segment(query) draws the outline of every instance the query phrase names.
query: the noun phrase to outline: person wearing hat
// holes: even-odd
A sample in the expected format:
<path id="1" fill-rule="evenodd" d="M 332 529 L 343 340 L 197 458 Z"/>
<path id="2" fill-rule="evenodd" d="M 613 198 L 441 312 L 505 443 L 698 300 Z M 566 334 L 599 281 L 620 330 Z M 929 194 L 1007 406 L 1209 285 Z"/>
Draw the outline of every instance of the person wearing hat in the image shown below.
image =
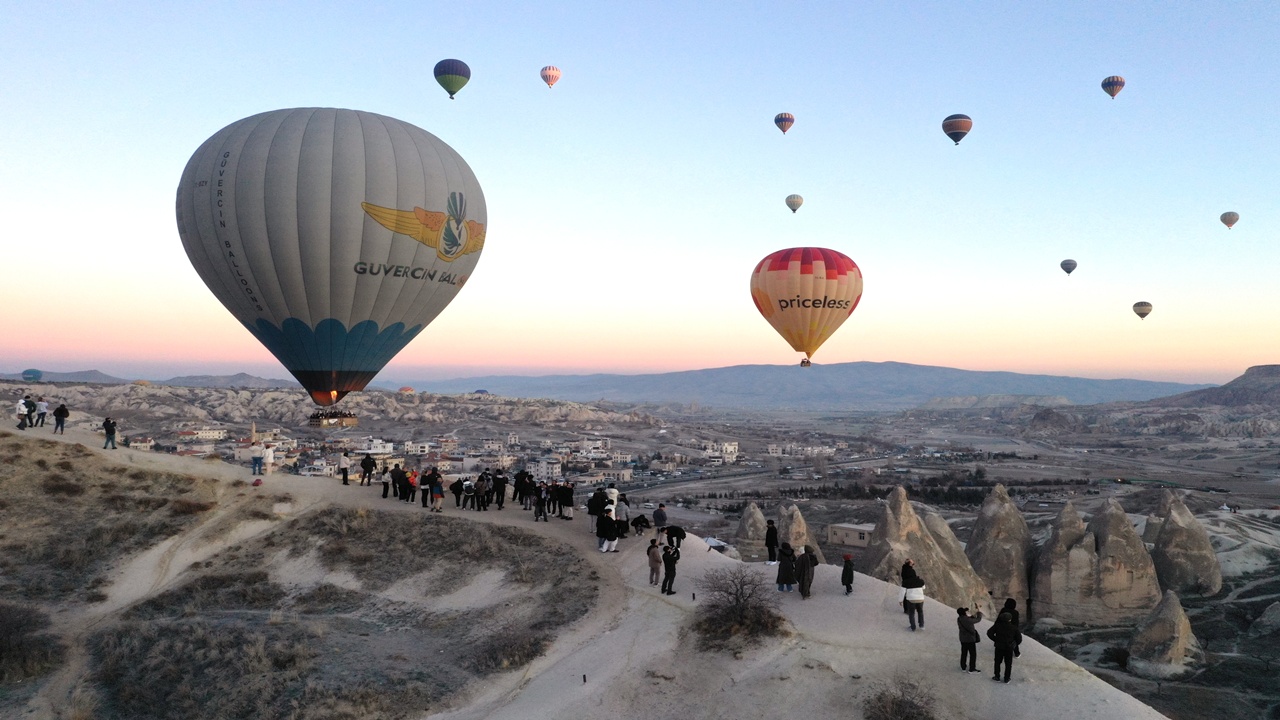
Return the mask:
<path id="1" fill-rule="evenodd" d="M 961 646 L 961 657 L 960 664 L 961 670 L 970 673 L 980 672 L 976 669 L 976 645 L 980 640 L 980 635 L 976 628 L 976 623 L 983 619 L 983 614 L 978 610 L 976 616 L 969 616 L 967 607 L 958 607 L 957 612 L 958 616 L 957 621 L 959 632 L 959 639 Z"/>

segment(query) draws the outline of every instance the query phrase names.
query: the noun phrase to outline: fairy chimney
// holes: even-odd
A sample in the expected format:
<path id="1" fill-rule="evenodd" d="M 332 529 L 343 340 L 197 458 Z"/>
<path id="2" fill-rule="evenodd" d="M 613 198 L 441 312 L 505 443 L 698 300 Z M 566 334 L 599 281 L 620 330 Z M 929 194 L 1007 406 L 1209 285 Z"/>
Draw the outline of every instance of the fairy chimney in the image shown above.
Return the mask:
<path id="1" fill-rule="evenodd" d="M 984 501 L 976 520 L 972 535 L 965 552 L 975 571 L 996 598 L 1015 598 L 1024 608 L 1029 597 L 1029 573 L 1034 560 L 1032 535 L 1024 518 L 1016 504 L 1012 501 L 1003 485 L 997 484 Z"/>
<path id="2" fill-rule="evenodd" d="M 1137 675 L 1151 679 L 1165 679 L 1177 676 L 1187 671 L 1189 665 L 1203 660 L 1203 654 L 1186 615 L 1175 592 L 1167 590 L 1156 607 L 1139 627 L 1130 642 L 1128 668 Z"/>
<path id="3" fill-rule="evenodd" d="M 897 487 L 890 495 L 882 509 L 882 515 L 872 534 L 865 557 L 865 567 L 871 576 L 899 585 L 901 565 L 909 558 L 914 561 L 917 572 L 925 581 L 927 596 L 952 606 L 976 606 L 986 614 L 992 613 L 991 599 L 985 585 L 974 571 L 949 526 L 938 516 L 932 514 L 923 522 L 912 507 L 903 488 Z"/>
<path id="4" fill-rule="evenodd" d="M 1206 530 L 1185 505 L 1181 498 L 1166 490 L 1161 504 L 1165 512 L 1151 555 L 1161 588 L 1183 594 L 1216 595 L 1222 588 L 1222 574 L 1219 562 Z"/>
<path id="5" fill-rule="evenodd" d="M 819 563 L 825 563 L 825 559 L 815 537 L 808 527 L 797 506 L 792 505 L 780 508 L 777 524 L 778 529 L 779 543 L 790 543 L 797 553 L 801 552 L 805 544 L 813 547 Z"/>

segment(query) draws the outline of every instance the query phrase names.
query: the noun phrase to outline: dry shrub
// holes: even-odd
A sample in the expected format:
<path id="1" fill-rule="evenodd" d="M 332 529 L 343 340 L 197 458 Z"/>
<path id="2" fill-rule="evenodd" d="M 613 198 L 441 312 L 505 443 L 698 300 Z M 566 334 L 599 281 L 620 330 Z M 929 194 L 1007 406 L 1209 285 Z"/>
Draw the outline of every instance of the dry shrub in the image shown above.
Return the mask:
<path id="1" fill-rule="evenodd" d="M 170 505 L 170 511 L 174 516 L 185 515 L 194 515 L 209 511 L 216 506 L 216 502 L 200 502 L 182 499 L 176 499 Z"/>
<path id="2" fill-rule="evenodd" d="M 7 683 L 41 675 L 61 664 L 66 650 L 54 636 L 41 632 L 51 624 L 46 614 L 32 607 L 0 602 L 0 680 Z"/>
<path id="3" fill-rule="evenodd" d="M 83 486 L 58 473 L 52 473 L 43 479 L 41 485 L 42 490 L 46 495 L 57 496 L 73 497 L 85 494 L 85 490 Z"/>
<path id="4" fill-rule="evenodd" d="M 42 470 L 47 470 L 49 466 L 48 462 L 44 458 L 40 458 L 35 461 L 37 467 Z"/>
<path id="5" fill-rule="evenodd" d="M 288 595 L 281 586 L 269 580 L 268 574 L 264 570 L 240 573 L 214 574 L 198 576 L 178 587 L 151 598 L 131 609 L 127 616 L 132 619 L 162 616 L 192 615 L 202 611 L 215 611 L 227 609 L 241 609 L 264 610 L 274 608 Z"/>
<path id="6" fill-rule="evenodd" d="M 864 720 L 937 720 L 936 709 L 936 697 L 933 688 L 906 674 L 898 674 L 887 681 L 883 681 L 873 684 L 863 702 Z"/>
<path id="7" fill-rule="evenodd" d="M 74 466 L 69 460 L 63 460 L 56 463 L 55 467 L 61 470 L 70 472 L 74 471 Z"/>
<path id="8" fill-rule="evenodd" d="M 772 584 L 745 564 L 740 563 L 731 567 L 709 571 L 697 584 L 706 594 L 694 625 L 699 637 L 700 649 L 721 649 L 758 642 L 762 637 L 781 634 L 785 618 L 777 610 L 776 594 Z"/>
<path id="9" fill-rule="evenodd" d="M 479 644 L 473 646 L 470 657 L 465 661 L 466 667 L 480 674 L 484 674 L 523 666 L 542 654 L 549 641 L 548 633 L 528 628 L 517 627 L 491 634 Z"/>

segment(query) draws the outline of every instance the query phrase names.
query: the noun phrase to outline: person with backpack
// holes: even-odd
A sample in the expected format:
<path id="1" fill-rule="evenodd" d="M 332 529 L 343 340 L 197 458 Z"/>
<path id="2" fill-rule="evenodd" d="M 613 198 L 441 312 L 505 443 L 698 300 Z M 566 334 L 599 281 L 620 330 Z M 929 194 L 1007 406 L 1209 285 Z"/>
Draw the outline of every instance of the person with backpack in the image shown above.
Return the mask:
<path id="1" fill-rule="evenodd" d="M 997 620 L 987 632 L 987 637 L 994 642 L 994 668 L 993 681 L 1001 681 L 1000 665 L 1004 665 L 1003 683 L 1009 684 L 1011 679 L 1011 669 L 1015 651 L 1022 639 L 1019 629 L 1014 623 L 1011 615 L 1007 612 L 1002 611 L 999 615 Z"/>

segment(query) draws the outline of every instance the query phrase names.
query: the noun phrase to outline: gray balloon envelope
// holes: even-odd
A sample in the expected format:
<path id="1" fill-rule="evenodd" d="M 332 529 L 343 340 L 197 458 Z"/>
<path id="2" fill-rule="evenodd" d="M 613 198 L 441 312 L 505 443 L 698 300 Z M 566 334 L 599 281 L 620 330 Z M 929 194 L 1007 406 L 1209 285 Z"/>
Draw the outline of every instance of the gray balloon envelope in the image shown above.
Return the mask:
<path id="1" fill-rule="evenodd" d="M 479 183 L 463 159 L 440 139 L 408 123 L 368 112 L 327 108 L 273 110 L 232 123 L 204 142 L 188 162 L 177 190 L 177 226 L 186 252 L 198 274 L 222 304 L 281 361 L 320 405 L 332 405 L 348 392 L 360 390 L 451 301 L 473 272 L 484 244 L 487 225 L 486 205 Z"/>

